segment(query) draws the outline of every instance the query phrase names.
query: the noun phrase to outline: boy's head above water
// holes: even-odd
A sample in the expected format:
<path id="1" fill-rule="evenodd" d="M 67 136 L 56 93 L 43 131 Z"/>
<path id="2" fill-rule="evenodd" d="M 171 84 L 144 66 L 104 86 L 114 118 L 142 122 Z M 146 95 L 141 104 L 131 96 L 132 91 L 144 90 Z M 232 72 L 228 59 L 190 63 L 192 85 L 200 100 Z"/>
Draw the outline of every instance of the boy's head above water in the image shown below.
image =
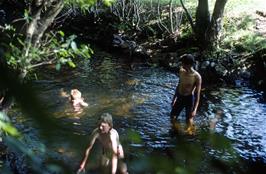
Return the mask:
<path id="1" fill-rule="evenodd" d="M 181 58 L 182 64 L 186 65 L 190 65 L 190 66 L 194 65 L 195 61 L 194 56 L 190 54 L 185 54 L 181 56 Z"/>
<path id="2" fill-rule="evenodd" d="M 72 89 L 71 92 L 71 98 L 72 100 L 76 99 L 81 98 L 81 92 L 77 89 Z"/>

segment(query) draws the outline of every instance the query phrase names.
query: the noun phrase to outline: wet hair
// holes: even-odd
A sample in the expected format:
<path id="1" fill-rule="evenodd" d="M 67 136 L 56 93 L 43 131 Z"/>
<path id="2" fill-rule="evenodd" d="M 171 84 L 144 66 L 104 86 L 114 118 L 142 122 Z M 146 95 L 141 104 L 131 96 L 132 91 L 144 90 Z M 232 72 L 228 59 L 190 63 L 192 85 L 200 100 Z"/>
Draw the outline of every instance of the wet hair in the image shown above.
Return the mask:
<path id="1" fill-rule="evenodd" d="M 185 54 L 181 56 L 181 60 L 183 64 L 188 65 L 193 65 L 195 63 L 194 56 L 190 54 Z"/>
<path id="2" fill-rule="evenodd" d="M 104 123 L 110 124 L 109 125 L 112 129 L 113 127 L 113 122 L 112 115 L 108 113 L 103 113 L 99 118 L 99 124 L 103 122 Z"/>
<path id="3" fill-rule="evenodd" d="M 70 94 L 71 100 L 73 100 L 77 98 L 81 98 L 81 92 L 77 89 L 72 89 L 71 92 L 71 96 Z"/>

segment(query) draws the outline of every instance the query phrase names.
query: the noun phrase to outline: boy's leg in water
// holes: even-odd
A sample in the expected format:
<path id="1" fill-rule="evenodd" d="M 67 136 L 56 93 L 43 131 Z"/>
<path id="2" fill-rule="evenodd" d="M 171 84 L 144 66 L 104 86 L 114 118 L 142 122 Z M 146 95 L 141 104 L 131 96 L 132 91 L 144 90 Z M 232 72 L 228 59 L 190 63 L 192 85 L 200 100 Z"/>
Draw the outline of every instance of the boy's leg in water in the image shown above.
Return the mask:
<path id="1" fill-rule="evenodd" d="M 186 115 L 186 122 L 188 126 L 192 126 L 193 124 L 193 117 L 191 117 L 191 114 L 193 110 L 194 102 L 194 97 L 192 94 L 191 96 L 187 96 L 186 100 L 184 101 L 185 105 Z"/>
<path id="2" fill-rule="evenodd" d="M 171 117 L 171 123 L 174 123 L 179 115 L 180 115 L 181 112 L 184 107 L 184 105 L 182 100 L 179 95 L 173 107 L 172 108 L 170 115 Z"/>

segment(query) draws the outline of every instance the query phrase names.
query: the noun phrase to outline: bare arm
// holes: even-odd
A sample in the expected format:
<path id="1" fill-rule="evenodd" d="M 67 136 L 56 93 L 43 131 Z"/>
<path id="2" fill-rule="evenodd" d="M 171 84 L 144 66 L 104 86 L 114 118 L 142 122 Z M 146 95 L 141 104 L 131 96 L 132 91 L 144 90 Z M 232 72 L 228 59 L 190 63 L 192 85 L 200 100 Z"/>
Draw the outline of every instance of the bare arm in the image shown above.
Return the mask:
<path id="1" fill-rule="evenodd" d="M 119 137 L 117 132 L 115 132 L 117 131 L 113 132 L 110 136 L 112 144 L 112 152 L 113 150 L 112 157 L 112 174 L 115 174 L 117 170 L 118 158 L 118 153 L 119 141 Z"/>
<path id="2" fill-rule="evenodd" d="M 192 113 L 192 117 L 194 117 L 196 114 L 198 107 L 200 99 L 200 95 L 201 89 L 202 80 L 200 74 L 197 74 L 196 87 L 195 91 L 196 93 L 196 98 Z"/>
<path id="3" fill-rule="evenodd" d="M 98 135 L 97 129 L 95 129 L 92 134 L 92 137 L 90 141 L 89 145 L 86 150 L 85 153 L 84 157 L 80 165 L 80 167 L 78 171 L 78 173 L 82 171 L 85 171 L 85 166 L 89 155 L 92 148 L 94 144 L 96 139 L 97 139 L 99 134 Z"/>
<path id="4" fill-rule="evenodd" d="M 175 103 L 177 98 L 178 90 L 179 86 L 177 84 L 175 91 L 174 97 L 173 97 L 171 105 L 174 106 Z M 179 84 L 180 82 L 180 75 L 184 70 L 182 66 L 180 66 L 179 73 L 178 72 L 179 76 Z"/>
<path id="5" fill-rule="evenodd" d="M 118 153 L 117 151 L 118 155 L 119 160 L 120 158 L 124 158 L 124 152 L 123 147 L 120 143 L 118 146 Z"/>
<path id="6" fill-rule="evenodd" d="M 87 105 L 89 104 L 85 102 L 83 98 L 80 104 L 85 107 L 89 106 Z"/>
<path id="7" fill-rule="evenodd" d="M 174 106 L 175 103 L 177 98 L 178 88 L 178 84 L 175 90 L 175 93 L 173 97 L 171 105 Z"/>

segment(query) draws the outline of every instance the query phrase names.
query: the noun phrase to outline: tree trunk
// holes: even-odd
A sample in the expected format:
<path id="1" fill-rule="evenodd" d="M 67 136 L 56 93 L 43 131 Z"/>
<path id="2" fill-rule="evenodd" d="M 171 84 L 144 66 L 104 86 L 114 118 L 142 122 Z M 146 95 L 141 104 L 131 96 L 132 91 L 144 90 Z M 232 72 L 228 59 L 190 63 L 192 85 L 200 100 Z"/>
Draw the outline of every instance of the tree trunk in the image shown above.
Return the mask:
<path id="1" fill-rule="evenodd" d="M 32 19 L 30 23 L 28 25 L 26 31 L 26 37 L 25 41 L 26 45 L 24 52 L 25 56 L 27 57 L 29 53 L 29 50 L 33 43 L 32 44 L 32 40 L 34 33 L 37 31 L 35 31 L 37 28 L 37 24 L 40 17 L 42 8 L 43 6 L 41 5 L 35 6 L 35 4 L 33 8 L 32 6 L 32 13 L 31 15 Z"/>
<path id="2" fill-rule="evenodd" d="M 210 45 L 212 45 L 216 44 L 219 39 L 219 34 L 222 28 L 222 21 L 224 10 L 227 0 L 216 0 L 216 1 L 212 17 L 211 22 L 206 32 L 207 34 L 206 42 Z"/>
<path id="3" fill-rule="evenodd" d="M 36 47 L 39 43 L 43 35 L 46 30 L 54 20 L 56 16 L 57 16 L 64 6 L 64 1 L 62 0 L 59 0 L 55 1 L 51 1 L 47 2 L 43 1 L 36 2 L 32 7 L 32 11 L 31 15 L 32 19 L 28 26 L 26 36 L 26 41 L 27 45 L 25 53 L 26 56 L 28 56 L 28 51 L 31 46 Z"/>
<path id="4" fill-rule="evenodd" d="M 183 0 L 180 0 L 181 5 L 184 10 L 189 22 L 189 23 L 191 27 L 193 32 L 195 32 L 195 26 L 193 22 L 193 20 L 190 14 L 184 4 Z"/>
<path id="5" fill-rule="evenodd" d="M 60 12 L 63 8 L 64 6 L 64 2 L 63 0 L 59 0 L 54 4 L 47 8 L 45 12 L 42 16 L 38 22 L 37 29 L 36 29 L 32 40 L 33 46 L 36 46 L 37 43 L 37 46 L 39 42 L 47 28 L 51 25 L 55 18 Z"/>
<path id="6" fill-rule="evenodd" d="M 173 34 L 174 33 L 173 18 L 173 0 L 170 0 L 169 3 L 169 13 L 170 25 L 171 33 Z"/>
<path id="7" fill-rule="evenodd" d="M 196 20 L 195 31 L 196 37 L 201 46 L 202 46 L 206 45 L 205 40 L 206 42 L 206 33 L 207 29 L 211 22 L 210 18 L 209 7 L 208 0 L 199 0 L 198 2 L 198 6 L 196 12 Z"/>
<path id="8" fill-rule="evenodd" d="M 29 52 L 31 47 L 38 47 L 41 39 L 44 33 L 50 25 L 51 25 L 55 18 L 63 8 L 64 6 L 64 1 L 62 0 L 58 0 L 54 1 L 52 0 L 48 1 L 38 0 L 32 4 L 31 9 L 31 17 L 32 19 L 28 25 L 27 29 L 26 30 L 26 37 L 25 42 L 26 44 L 24 49 L 24 53 L 23 53 L 26 58 L 29 56 Z M 26 66 L 25 69 L 22 69 L 19 78 L 23 80 L 27 74 L 28 70 Z"/>

